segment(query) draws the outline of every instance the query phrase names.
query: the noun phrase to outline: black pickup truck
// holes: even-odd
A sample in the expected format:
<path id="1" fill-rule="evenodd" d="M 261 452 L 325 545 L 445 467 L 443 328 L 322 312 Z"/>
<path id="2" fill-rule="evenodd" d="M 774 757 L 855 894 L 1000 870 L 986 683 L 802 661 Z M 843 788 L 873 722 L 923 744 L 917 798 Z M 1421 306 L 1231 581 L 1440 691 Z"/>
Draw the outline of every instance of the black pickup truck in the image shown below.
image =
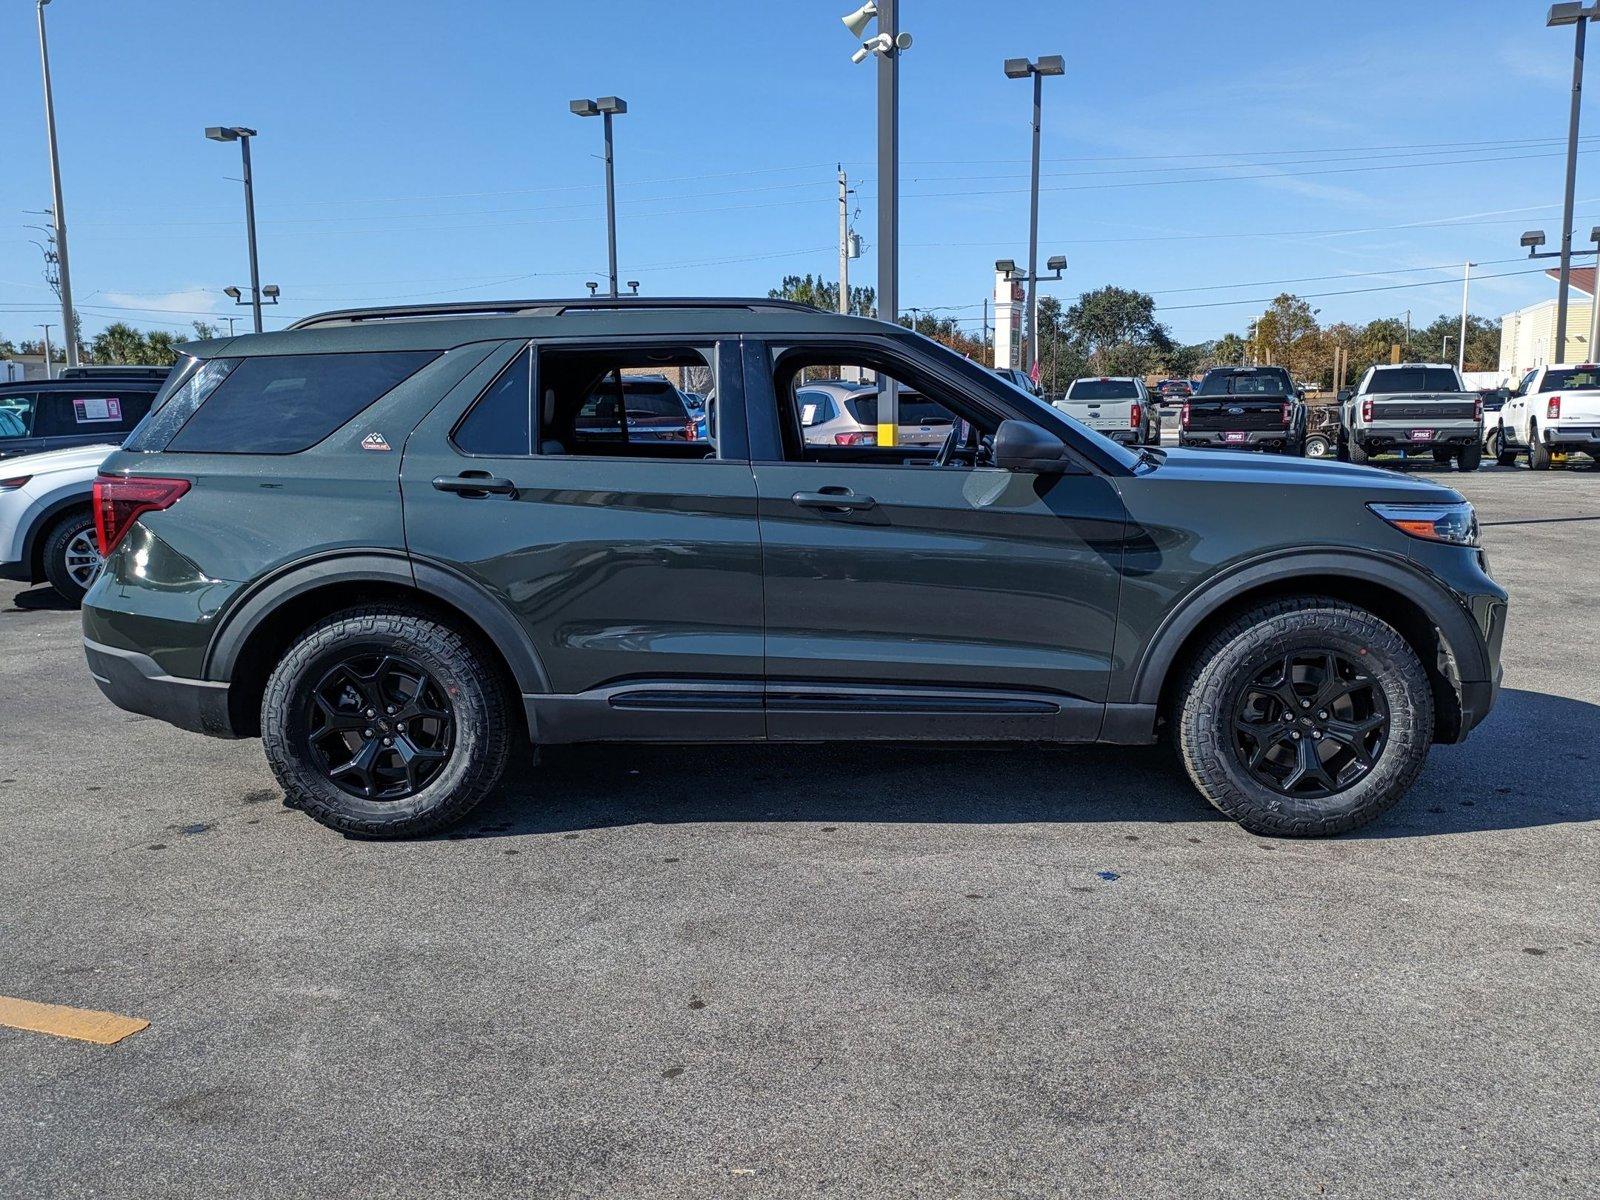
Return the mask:
<path id="1" fill-rule="evenodd" d="M 1300 456 L 1305 436 L 1305 409 L 1287 369 L 1275 366 L 1252 367 L 1218 367 L 1207 371 L 1197 392 L 1183 406 L 1180 422 L 1180 446 L 1270 451 Z"/>

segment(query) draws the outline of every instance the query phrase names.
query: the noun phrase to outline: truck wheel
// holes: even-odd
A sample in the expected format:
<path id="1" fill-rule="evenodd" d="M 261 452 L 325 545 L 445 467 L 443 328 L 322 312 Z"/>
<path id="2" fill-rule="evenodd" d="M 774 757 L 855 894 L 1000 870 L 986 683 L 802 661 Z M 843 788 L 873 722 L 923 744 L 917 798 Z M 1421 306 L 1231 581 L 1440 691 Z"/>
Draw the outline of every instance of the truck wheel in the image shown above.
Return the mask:
<path id="1" fill-rule="evenodd" d="M 1177 720 L 1178 747 L 1191 780 L 1213 806 L 1254 833 L 1275 836 L 1315 836 L 1346 832 L 1367 823 L 1396 803 L 1420 773 L 1433 737 L 1433 699 L 1428 677 L 1412 648 L 1397 631 L 1369 611 L 1329 597 L 1302 596 L 1268 602 L 1246 612 L 1218 631 L 1193 659 L 1182 685 Z"/>
<path id="2" fill-rule="evenodd" d="M 99 551 L 93 514 L 88 511 L 78 511 L 61 518 L 52 528 L 46 538 L 43 550 L 43 564 L 46 577 L 55 590 L 70 603 L 79 604 L 102 570 L 105 562 Z"/>
<path id="3" fill-rule="evenodd" d="M 1517 455 L 1516 450 L 1508 445 L 1503 425 L 1498 427 L 1492 437 L 1493 452 L 1497 465 L 1505 467 L 1514 466 Z"/>
<path id="4" fill-rule="evenodd" d="M 1468 472 L 1476 471 L 1481 464 L 1483 453 L 1481 444 L 1475 442 L 1459 451 L 1455 457 L 1456 464 L 1459 471 Z"/>
<path id="5" fill-rule="evenodd" d="M 489 650 L 429 615 L 402 608 L 362 607 L 333 615 L 306 632 L 287 652 L 269 677 L 261 707 L 262 738 L 268 761 L 289 803 L 341 833 L 369 838 L 394 838 L 426 834 L 458 821 L 495 789 L 505 768 L 513 725 L 508 686 Z"/>
<path id="6" fill-rule="evenodd" d="M 1358 464 L 1368 463 L 1369 456 L 1354 437 L 1347 441 L 1349 461 Z"/>
<path id="7" fill-rule="evenodd" d="M 1456 453 L 1446 448 L 1434 448 L 1432 452 L 1433 458 L 1436 463 L 1441 465 L 1448 464 L 1456 455 Z"/>
<path id="8" fill-rule="evenodd" d="M 1536 421 L 1530 421 L 1528 454 L 1530 469 L 1538 471 L 1544 471 L 1550 468 L 1551 460 L 1549 451 L 1540 440 Z"/>

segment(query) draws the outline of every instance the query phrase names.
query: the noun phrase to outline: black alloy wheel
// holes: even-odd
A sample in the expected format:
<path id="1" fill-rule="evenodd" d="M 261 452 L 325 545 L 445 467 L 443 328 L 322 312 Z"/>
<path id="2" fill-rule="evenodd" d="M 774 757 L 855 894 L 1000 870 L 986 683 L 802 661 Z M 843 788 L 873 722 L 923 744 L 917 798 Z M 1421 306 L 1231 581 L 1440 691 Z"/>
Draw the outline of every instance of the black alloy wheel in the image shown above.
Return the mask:
<path id="1" fill-rule="evenodd" d="M 1352 787 L 1374 768 L 1388 740 L 1390 719 L 1384 692 L 1366 668 L 1341 652 L 1318 649 L 1300 649 L 1268 660 L 1236 693 L 1233 708 L 1233 750 L 1240 764 L 1253 781 L 1285 797 L 1321 799 Z"/>
<path id="2" fill-rule="evenodd" d="M 312 762 L 328 781 L 346 793 L 366 800 L 391 801 L 409 798 L 430 784 L 447 765 L 455 744 L 455 717 L 449 696 L 428 671 L 407 655 L 375 650 L 343 658 L 326 671 L 306 694 L 304 714 L 307 746 Z"/>

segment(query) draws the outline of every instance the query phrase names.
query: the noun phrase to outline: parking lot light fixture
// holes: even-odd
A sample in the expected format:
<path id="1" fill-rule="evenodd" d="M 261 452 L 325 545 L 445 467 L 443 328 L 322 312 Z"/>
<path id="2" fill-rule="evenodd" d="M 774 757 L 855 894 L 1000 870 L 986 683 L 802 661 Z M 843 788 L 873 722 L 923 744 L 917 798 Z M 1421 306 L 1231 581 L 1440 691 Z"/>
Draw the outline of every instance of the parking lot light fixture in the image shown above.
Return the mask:
<path id="1" fill-rule="evenodd" d="M 239 141 L 241 147 L 242 165 L 250 275 L 251 301 L 254 331 L 258 333 L 262 332 L 261 295 L 255 218 L 253 200 L 253 183 L 250 142 L 257 134 L 257 130 L 241 126 L 227 127 L 216 126 L 205 128 L 206 139 L 221 142 Z"/>
<path id="2" fill-rule="evenodd" d="M 1547 27 L 1573 25 L 1575 38 L 1567 146 L 1563 211 L 1559 256 L 1558 299 L 1555 335 L 1555 355 L 1560 360 L 1565 353 L 1573 236 L 1573 222 L 1579 127 L 1587 23 L 1600 18 L 1600 0 L 1589 4 L 1574 2 L 1552 4 L 1547 16 Z"/>
<path id="3" fill-rule="evenodd" d="M 1545 244 L 1546 236 L 1542 230 L 1526 231 L 1520 238 L 1520 245 L 1532 251 Z M 1530 257 L 1534 256 L 1530 252 Z"/>
<path id="4" fill-rule="evenodd" d="M 614 116 L 626 114 L 629 109 L 625 101 L 615 96 L 602 96 L 597 99 L 576 99 L 569 102 L 569 111 L 581 117 L 601 116 L 603 121 L 610 296 L 618 297 L 618 280 L 612 120 Z"/>
<path id="5" fill-rule="evenodd" d="M 1013 58 L 1004 60 L 1004 72 L 1008 78 L 1033 78 L 1032 115 L 1032 141 L 1028 270 L 1027 323 L 1029 352 L 1028 363 L 1031 372 L 1037 372 L 1039 356 L 1039 340 L 1037 329 L 1038 220 L 1042 94 L 1042 77 L 1064 75 L 1064 58 L 1058 55 L 1048 55 L 1035 60 Z"/>

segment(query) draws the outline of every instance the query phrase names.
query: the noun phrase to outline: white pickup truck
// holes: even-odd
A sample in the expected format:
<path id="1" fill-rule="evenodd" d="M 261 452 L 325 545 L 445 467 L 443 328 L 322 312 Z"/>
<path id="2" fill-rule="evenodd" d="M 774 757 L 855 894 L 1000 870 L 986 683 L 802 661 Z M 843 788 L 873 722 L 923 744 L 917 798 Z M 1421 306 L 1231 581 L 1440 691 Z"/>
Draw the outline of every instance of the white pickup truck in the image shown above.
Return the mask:
<path id="1" fill-rule="evenodd" d="M 1124 444 L 1153 444 L 1159 442 L 1160 432 L 1159 414 L 1154 411 L 1143 379 L 1131 377 L 1076 378 L 1061 399 L 1052 402 L 1053 406 L 1093 430 Z"/>
<path id="2" fill-rule="evenodd" d="M 1536 368 L 1526 374 L 1498 414 L 1498 425 L 1489 438 L 1499 465 L 1512 465 L 1519 454 L 1527 453 L 1531 469 L 1548 470 L 1553 453 L 1583 452 L 1589 454 L 1592 466 L 1600 469 L 1600 364 L 1555 364 Z"/>
<path id="3" fill-rule="evenodd" d="M 1378 454 L 1399 453 L 1409 456 L 1428 452 L 1440 464 L 1454 461 L 1462 472 L 1478 470 L 1483 452 L 1483 400 L 1479 394 L 1466 390 L 1454 365 L 1439 363 L 1378 364 L 1367 369 L 1354 394 L 1342 404 L 1342 436 L 1338 456 L 1359 464 Z"/>

